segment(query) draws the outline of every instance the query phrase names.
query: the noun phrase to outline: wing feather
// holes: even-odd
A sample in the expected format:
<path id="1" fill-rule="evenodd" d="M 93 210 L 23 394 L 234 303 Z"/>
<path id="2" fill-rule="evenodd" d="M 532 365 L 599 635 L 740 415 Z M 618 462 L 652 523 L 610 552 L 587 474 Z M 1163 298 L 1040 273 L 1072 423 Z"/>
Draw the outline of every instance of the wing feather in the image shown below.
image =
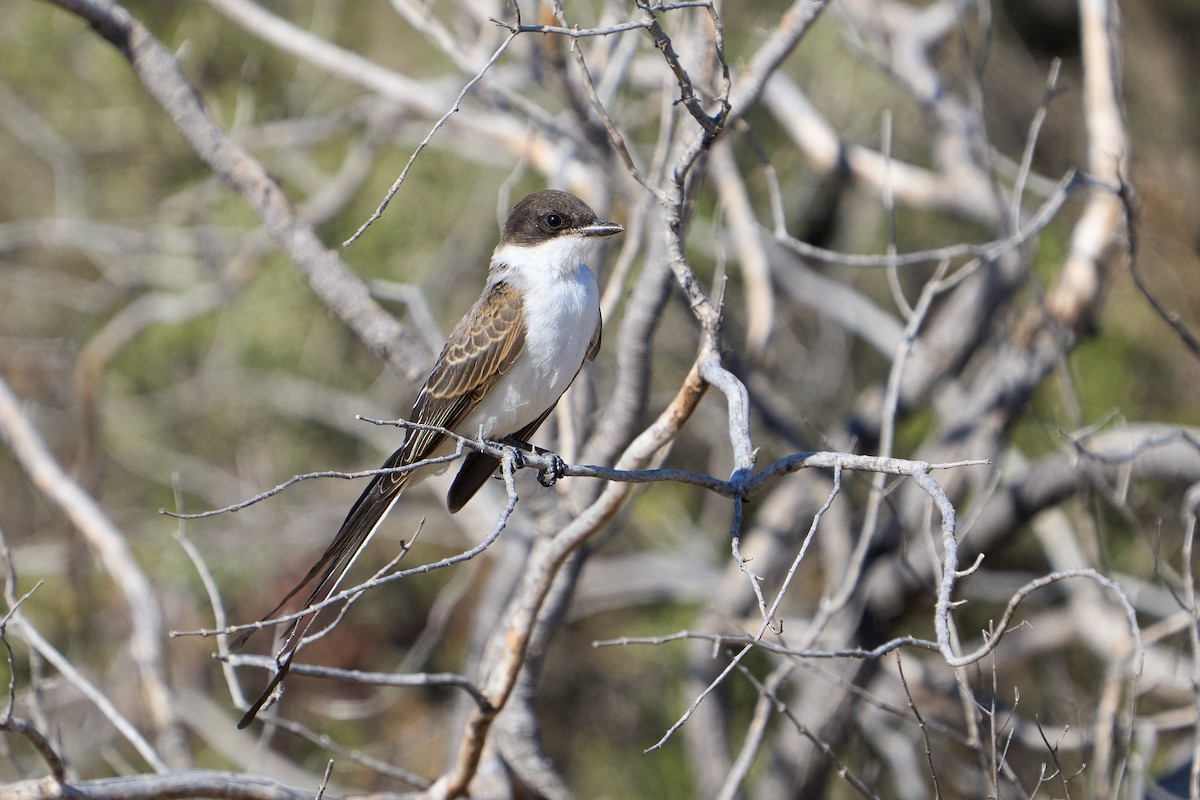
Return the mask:
<path id="1" fill-rule="evenodd" d="M 435 366 L 414 405 L 410 418 L 418 423 L 452 429 L 468 415 L 511 366 L 524 347 L 525 335 L 524 309 L 521 293 L 508 283 L 500 282 L 490 287 L 451 333 Z M 413 431 L 402 448 L 405 463 L 412 463 L 428 457 L 444 438 L 441 434 L 429 431 Z"/>

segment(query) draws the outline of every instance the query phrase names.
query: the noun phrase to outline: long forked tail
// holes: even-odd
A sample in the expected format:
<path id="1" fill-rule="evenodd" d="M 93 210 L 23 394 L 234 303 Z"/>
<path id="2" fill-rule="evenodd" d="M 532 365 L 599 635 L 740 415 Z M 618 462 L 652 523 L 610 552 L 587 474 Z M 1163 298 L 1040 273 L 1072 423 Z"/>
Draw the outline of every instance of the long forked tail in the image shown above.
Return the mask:
<path id="1" fill-rule="evenodd" d="M 351 509 L 331 544 L 298 584 L 292 588 L 276 606 L 258 621 L 263 622 L 271 618 L 307 585 L 316 580 L 314 587 L 304 602 L 304 609 L 323 602 L 334 594 L 346 574 L 400 496 L 411 472 L 376 475 Z M 314 612 L 290 622 L 284 633 L 284 644 L 276 658 L 278 669 L 267 687 L 238 723 L 239 730 L 246 728 L 271 697 L 287 675 L 298 647 L 318 613 Z M 398 451 L 384 465 L 384 469 L 401 466 L 402 454 Z M 230 649 L 239 649 L 256 629 L 252 629 L 236 639 Z"/>

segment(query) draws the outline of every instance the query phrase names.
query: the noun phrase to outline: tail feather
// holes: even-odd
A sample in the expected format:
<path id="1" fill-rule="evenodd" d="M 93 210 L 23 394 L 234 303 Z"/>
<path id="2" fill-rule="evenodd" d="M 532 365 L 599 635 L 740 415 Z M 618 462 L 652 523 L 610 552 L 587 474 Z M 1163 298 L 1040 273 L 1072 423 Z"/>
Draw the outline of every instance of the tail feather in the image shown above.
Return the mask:
<path id="1" fill-rule="evenodd" d="M 367 487 L 351 509 L 331 544 L 298 584 L 292 588 L 276 606 L 258 621 L 264 622 L 272 617 L 306 586 L 316 578 L 316 583 L 304 602 L 304 609 L 323 602 L 335 593 L 343 578 L 400 496 L 410 473 L 378 474 Z M 238 723 L 239 730 L 247 727 L 271 697 L 288 672 L 298 646 L 318 614 L 313 613 L 292 621 L 284 632 L 284 644 L 276 658 L 278 669 L 267 687 Z M 238 650 L 255 631 L 251 630 L 241 635 L 230 648 Z M 399 466 L 399 451 L 385 463 L 384 468 Z"/>

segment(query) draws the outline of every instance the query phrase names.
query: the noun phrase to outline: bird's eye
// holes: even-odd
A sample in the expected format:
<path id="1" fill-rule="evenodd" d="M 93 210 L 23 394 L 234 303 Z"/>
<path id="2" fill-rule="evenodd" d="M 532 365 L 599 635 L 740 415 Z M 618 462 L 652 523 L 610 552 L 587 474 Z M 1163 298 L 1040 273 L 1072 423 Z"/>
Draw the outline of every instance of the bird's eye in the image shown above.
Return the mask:
<path id="1" fill-rule="evenodd" d="M 562 227 L 563 221 L 560 215 L 551 213 L 545 217 L 546 224 L 553 229 L 558 229 Z"/>

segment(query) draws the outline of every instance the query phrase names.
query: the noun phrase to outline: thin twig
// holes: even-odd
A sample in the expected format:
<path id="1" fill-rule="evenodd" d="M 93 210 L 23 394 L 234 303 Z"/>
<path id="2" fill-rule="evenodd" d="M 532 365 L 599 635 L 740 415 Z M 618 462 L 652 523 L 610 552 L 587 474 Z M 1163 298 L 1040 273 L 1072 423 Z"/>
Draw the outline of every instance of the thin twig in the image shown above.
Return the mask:
<path id="1" fill-rule="evenodd" d="M 334 759 L 330 758 L 328 761 L 321 781 L 316 794 L 315 800 L 323 800 L 324 795 L 330 781 L 334 765 Z"/>
<path id="2" fill-rule="evenodd" d="M 303 664 L 294 664 L 291 668 L 292 674 L 366 685 L 390 687 L 449 687 L 464 690 L 480 708 L 491 708 L 487 698 L 473 681 L 464 676 L 451 673 L 414 673 L 404 674 L 371 672 Z M 277 667 L 272 657 L 241 654 L 221 655 L 221 660 L 235 667 L 248 666 L 271 670 Z"/>
<path id="3" fill-rule="evenodd" d="M 808 452 L 794 454 L 778 459 L 757 472 L 739 471 L 726 480 L 704 473 L 667 468 L 640 470 L 625 470 L 593 465 L 565 465 L 561 477 L 583 477 L 626 483 L 674 482 L 698 486 L 726 497 L 750 496 L 762 491 L 777 478 L 803 469 L 816 468 L 838 468 L 902 475 L 912 474 L 913 470 L 932 471 L 986 465 L 989 461 L 980 459 L 941 463 L 933 463 L 836 452 Z M 411 471 L 460 459 L 464 450 L 472 450 L 502 459 L 517 449 L 505 443 L 471 438 L 445 428 L 402 420 L 383 420 L 359 417 L 368 423 L 435 432 L 457 441 L 458 450 L 454 453 L 398 467 L 348 472 L 325 470 L 299 474 L 265 491 L 246 499 L 217 509 L 185 514 L 159 509 L 160 514 L 182 520 L 200 519 L 237 511 L 270 498 L 299 482 L 323 478 L 348 480 Z M 528 468 L 542 473 L 555 468 L 555 460 L 549 455 L 532 452 L 521 452 L 518 468 Z M 744 462 L 751 461 L 752 453 L 748 444 L 742 456 Z M 739 426 L 735 416 L 733 423 L 742 431 L 748 426 L 748 416 Z M 748 413 L 748 400 L 734 401 Z M 748 442 L 747 436 L 738 436 L 740 440 Z"/>
<path id="4" fill-rule="evenodd" d="M 662 53 L 664 58 L 676 77 L 681 93 L 680 101 L 699 124 L 708 138 L 713 139 L 723 130 L 726 116 L 729 110 L 728 96 L 721 98 L 721 108 L 710 116 L 701 105 L 691 78 L 683 66 L 670 38 L 663 30 L 655 15 L 657 8 L 646 0 L 637 0 L 637 6 L 643 10 L 645 27 L 650 33 L 655 45 Z"/>
<path id="5" fill-rule="evenodd" d="M 764 235 L 770 235 L 781 246 L 805 258 L 815 261 L 854 268 L 882 268 L 914 266 L 967 257 L 979 258 L 985 261 L 993 260 L 1024 245 L 1053 221 L 1071 194 L 1079 189 L 1089 187 L 1110 188 L 1106 184 L 1087 179 L 1071 169 L 1060 179 L 1055 190 L 1030 219 L 1027 225 L 1010 235 L 981 244 L 956 244 L 943 247 L 892 255 L 871 255 L 853 254 L 830 250 L 764 229 Z M 1118 191 L 1117 187 L 1111 187 L 1111 191 Z"/>
<path id="6" fill-rule="evenodd" d="M 1057 95 L 1057 85 L 1062 63 L 1057 57 L 1052 60 L 1042 100 L 1030 124 L 1029 131 L 1012 194 L 1011 219 L 1011 229 L 1017 231 L 1021 229 L 1021 208 L 1026 185 L 1032 170 L 1032 164 L 1039 135 L 1053 100 Z"/>
<path id="7" fill-rule="evenodd" d="M 901 655 L 897 651 L 896 664 L 901 684 L 907 699 L 909 708 L 912 712 L 920 729 L 924 746 L 924 751 L 931 778 L 934 786 L 935 800 L 941 800 L 940 784 L 936 766 L 934 760 L 927 725 L 917 706 L 904 673 Z"/>
<path id="8" fill-rule="evenodd" d="M 247 631 L 255 631 L 300 619 L 335 604 L 353 599 L 377 586 L 446 568 L 473 559 L 492 545 L 504 530 L 518 500 L 514 487 L 510 487 L 508 501 L 501 511 L 493 528 L 479 544 L 453 555 L 409 569 L 378 576 L 362 583 L 331 595 L 324 600 L 293 613 L 255 622 L 228 626 L 218 629 L 173 630 L 168 633 L 171 638 L 189 636 L 207 637 Z M 511 472 L 512 455 L 508 454 L 502 463 L 507 471 Z"/>
<path id="9" fill-rule="evenodd" d="M 16 574 L 7 539 L 0 530 L 0 550 L 5 576 L 4 595 L 9 609 L 0 621 L 0 644 L 4 648 L 9 669 L 8 696 L 6 706 L 0 717 L 0 729 L 20 734 L 33 746 L 46 764 L 54 781 L 60 785 L 65 783 L 67 777 L 65 763 L 49 738 L 31 722 L 14 716 L 16 700 L 16 679 L 17 673 L 14 653 L 7 635 L 9 625 L 23 604 L 41 587 L 43 582 L 39 580 L 34 587 L 19 598 L 15 598 Z"/>
<path id="10" fill-rule="evenodd" d="M 163 736 L 171 761 L 183 758 L 184 747 L 166 670 L 162 638 L 163 621 L 160 605 L 150 581 L 135 557 L 124 534 L 113 522 L 93 496 L 62 468 L 42 436 L 22 410 L 20 402 L 4 380 L 0 377 L 0 437 L 8 441 L 19 464 L 32 481 L 72 524 L 109 574 L 111 581 L 123 598 L 131 629 L 128 645 L 130 655 L 136 667 L 144 698 L 155 725 Z M 152 764 L 157 755 L 148 751 L 144 754 Z"/>
<path id="11" fill-rule="evenodd" d="M 174 534 L 174 537 L 192 564 L 200 578 L 210 605 L 216 626 L 221 629 L 227 625 L 227 618 L 219 587 L 202 555 L 186 534 L 186 522 L 181 519 Z M 222 672 L 234 706 L 242 709 L 248 705 L 234 670 L 227 664 L 222 664 Z M 177 476 L 173 476 L 173 486 L 177 508 L 182 508 L 183 493 Z M 218 654 L 222 656 L 229 654 L 227 636 L 222 635 L 217 638 Z"/>
<path id="12" fill-rule="evenodd" d="M 84 696 L 134 748 L 154 771 L 161 774 L 168 772 L 169 768 L 154 748 L 128 719 L 120 713 L 113 702 L 32 626 L 19 611 L 9 620 L 9 627 L 22 638 L 59 672 L 63 678 Z"/>
<path id="13" fill-rule="evenodd" d="M 380 218 L 391 201 L 398 192 L 418 157 L 429 144 L 434 136 L 453 114 L 458 112 L 466 95 L 484 76 L 517 36 L 519 32 L 512 32 L 505 39 L 475 76 L 469 80 L 459 93 L 450 109 L 443 114 L 417 146 L 409 158 L 404 167 L 375 210 L 365 222 L 361 224 L 354 234 L 342 243 L 342 247 L 348 247 L 360 238 L 371 225 Z"/>
<path id="14" fill-rule="evenodd" d="M 849 658 L 869 660 L 878 658 L 904 647 L 938 651 L 937 642 L 909 636 L 896 638 L 870 649 L 854 648 L 832 649 L 794 648 L 781 645 L 747 634 L 722 634 L 688 631 L 680 631 L 675 633 L 643 637 L 623 637 L 592 642 L 593 648 L 638 645 L 658 645 L 687 640 L 701 640 L 724 646 L 740 646 L 747 645 L 775 654 L 807 659 L 844 659 Z"/>
<path id="15" fill-rule="evenodd" d="M 1189 352 L 1195 357 L 1200 358 L 1200 338 L 1187 327 L 1178 312 L 1170 310 L 1161 302 L 1146 282 L 1139 265 L 1138 256 L 1138 212 L 1132 187 L 1123 181 L 1118 195 L 1124 207 L 1127 232 L 1127 250 L 1130 274 L 1135 285 L 1157 315 L 1171 327 Z"/>
<path id="16" fill-rule="evenodd" d="M 797 731 L 806 738 L 832 763 L 836 766 L 838 775 L 863 797 L 869 800 L 879 800 L 878 796 L 871 791 L 862 780 L 855 775 L 830 744 L 818 736 L 795 716 L 789 707 L 775 694 L 774 690 L 761 683 L 748 669 L 739 665 L 739 672 L 764 696 L 770 698 L 778 713 L 791 722 Z"/>

